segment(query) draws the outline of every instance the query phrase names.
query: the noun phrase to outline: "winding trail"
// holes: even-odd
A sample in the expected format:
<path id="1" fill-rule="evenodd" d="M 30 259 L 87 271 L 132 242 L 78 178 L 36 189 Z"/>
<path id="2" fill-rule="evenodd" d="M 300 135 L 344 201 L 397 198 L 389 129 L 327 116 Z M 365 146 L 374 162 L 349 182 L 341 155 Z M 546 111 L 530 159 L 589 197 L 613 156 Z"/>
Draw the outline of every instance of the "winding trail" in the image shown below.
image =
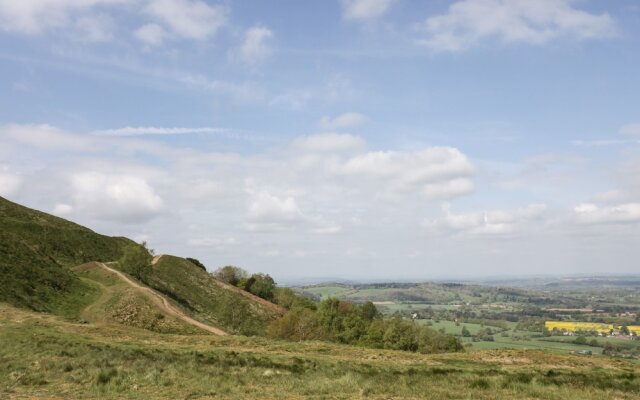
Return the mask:
<path id="1" fill-rule="evenodd" d="M 131 286 L 141 291 L 159 307 L 168 314 L 177 318 L 189 324 L 219 336 L 227 335 L 227 333 L 216 327 L 198 321 L 190 317 L 169 303 L 167 299 L 152 289 L 146 286 L 144 286 L 132 280 L 123 273 L 100 262 L 95 262 L 96 265 L 112 273 Z"/>
<path id="2" fill-rule="evenodd" d="M 160 260 L 164 255 L 162 254 L 160 255 L 155 255 L 152 260 L 151 262 L 151 266 L 155 266 Z"/>

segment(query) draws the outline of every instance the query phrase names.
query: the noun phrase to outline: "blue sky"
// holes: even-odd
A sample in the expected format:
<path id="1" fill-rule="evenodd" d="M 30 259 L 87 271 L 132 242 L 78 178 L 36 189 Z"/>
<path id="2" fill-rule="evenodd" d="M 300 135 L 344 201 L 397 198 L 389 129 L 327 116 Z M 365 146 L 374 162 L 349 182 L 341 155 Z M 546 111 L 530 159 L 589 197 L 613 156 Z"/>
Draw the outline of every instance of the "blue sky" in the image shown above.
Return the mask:
<path id="1" fill-rule="evenodd" d="M 148 241 L 157 251 L 200 258 L 211 270 L 228 263 L 271 273 L 281 281 L 307 277 L 337 277 L 367 279 L 416 279 L 559 273 L 637 273 L 640 216 L 640 78 L 640 7 L 635 1 L 557 0 L 475 0 L 415 2 L 404 0 L 262 1 L 141 0 L 0 0 L 0 195 L 86 225 L 98 231 Z"/>

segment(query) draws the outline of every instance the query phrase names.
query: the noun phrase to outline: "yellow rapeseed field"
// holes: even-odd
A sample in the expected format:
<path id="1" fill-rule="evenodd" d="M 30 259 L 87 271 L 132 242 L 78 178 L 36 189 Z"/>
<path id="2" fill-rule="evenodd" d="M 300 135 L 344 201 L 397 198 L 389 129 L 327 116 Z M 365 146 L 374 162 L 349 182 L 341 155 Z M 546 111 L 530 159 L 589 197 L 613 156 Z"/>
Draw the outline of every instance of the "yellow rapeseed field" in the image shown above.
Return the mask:
<path id="1" fill-rule="evenodd" d="M 545 321 L 545 327 L 549 330 L 553 330 L 554 328 L 561 331 L 568 331 L 572 332 L 579 331 L 595 331 L 601 333 L 608 333 L 614 329 L 620 329 L 622 326 L 615 326 L 611 324 L 594 323 L 586 322 L 577 322 L 555 321 Z M 629 331 L 634 332 L 638 335 L 640 335 L 640 326 L 628 326 Z"/>

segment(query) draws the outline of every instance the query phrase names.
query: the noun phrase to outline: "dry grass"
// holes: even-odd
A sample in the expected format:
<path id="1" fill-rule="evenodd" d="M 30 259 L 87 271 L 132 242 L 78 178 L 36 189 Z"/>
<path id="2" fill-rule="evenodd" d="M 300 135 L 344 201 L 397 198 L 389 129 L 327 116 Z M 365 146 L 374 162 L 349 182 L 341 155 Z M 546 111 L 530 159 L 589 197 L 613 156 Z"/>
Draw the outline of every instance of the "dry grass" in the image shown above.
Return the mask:
<path id="1" fill-rule="evenodd" d="M 255 337 L 163 334 L 117 324 L 78 324 L 45 314 L 31 313 L 0 304 L 0 398 L 263 398 L 283 398 L 348 399 L 352 398 L 479 399 L 600 399 L 605 398 L 636 399 L 640 395 L 639 366 L 625 361 L 601 357 L 584 357 L 547 353 L 540 351 L 482 351 L 466 354 L 425 355 L 395 351 L 367 349 L 319 342 L 292 343 Z"/>

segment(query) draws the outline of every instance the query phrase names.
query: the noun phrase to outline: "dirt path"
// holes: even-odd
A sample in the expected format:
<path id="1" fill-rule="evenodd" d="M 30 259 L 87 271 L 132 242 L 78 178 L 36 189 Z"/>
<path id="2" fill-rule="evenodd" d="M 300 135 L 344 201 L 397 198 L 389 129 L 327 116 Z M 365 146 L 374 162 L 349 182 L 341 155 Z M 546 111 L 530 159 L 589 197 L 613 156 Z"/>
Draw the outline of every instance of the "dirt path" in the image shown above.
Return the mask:
<path id="1" fill-rule="evenodd" d="M 108 266 L 103 263 L 97 262 L 96 265 L 114 274 L 131 286 L 138 289 L 144 293 L 159 307 L 168 314 L 173 316 L 189 324 L 197 327 L 216 335 L 226 335 L 227 333 L 216 327 L 198 321 L 190 317 L 172 305 L 160 294 L 148 287 L 140 284 L 132 280 L 121 272 Z"/>
<path id="2" fill-rule="evenodd" d="M 158 255 L 154 256 L 151 262 L 151 265 L 154 266 L 158 263 L 163 256 L 164 255 Z"/>

